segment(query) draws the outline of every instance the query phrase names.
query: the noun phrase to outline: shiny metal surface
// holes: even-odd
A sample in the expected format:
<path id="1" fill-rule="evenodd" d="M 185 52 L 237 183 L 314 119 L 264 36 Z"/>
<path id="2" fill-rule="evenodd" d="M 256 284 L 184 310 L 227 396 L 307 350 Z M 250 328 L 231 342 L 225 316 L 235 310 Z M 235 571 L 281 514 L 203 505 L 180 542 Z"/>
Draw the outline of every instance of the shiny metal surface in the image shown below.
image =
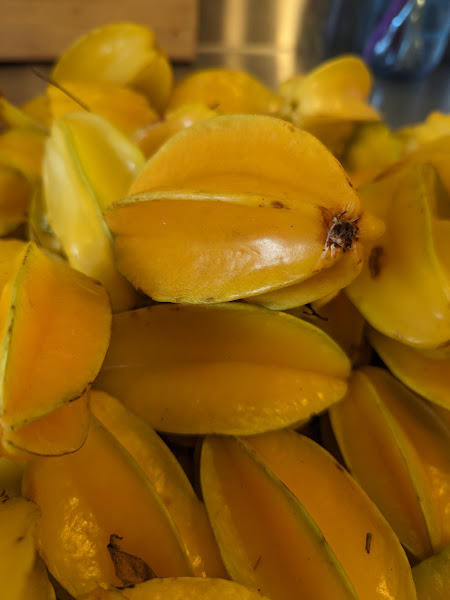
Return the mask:
<path id="1" fill-rule="evenodd" d="M 193 63 L 175 66 L 175 76 L 179 78 L 196 69 L 213 66 L 221 66 L 248 71 L 272 88 L 276 88 L 280 82 L 295 74 L 309 70 L 331 55 L 348 50 L 349 39 L 360 15 L 362 0 L 200 0 L 198 55 Z M 372 99 L 375 106 L 381 110 L 387 123 L 394 128 L 423 120 L 431 110 L 450 112 L 450 62 L 446 61 L 426 78 L 416 81 L 404 81 L 375 78 Z M 20 103 L 45 89 L 45 83 L 35 76 L 28 65 L 0 65 L 0 91 L 12 102 Z M 49 65 L 40 65 L 42 70 L 48 72 Z"/>
<path id="2" fill-rule="evenodd" d="M 220 66 L 247 70 L 274 89 L 284 80 L 295 74 L 311 69 L 330 56 L 352 50 L 360 41 L 355 30 L 364 18 L 363 0 L 204 0 L 200 3 L 199 50 L 195 64 L 178 70 L 178 77 L 195 67 Z M 391 127 L 395 128 L 423 120 L 433 109 L 450 113 L 450 61 L 447 60 L 425 78 L 414 81 L 406 81 L 374 77 L 372 102 L 383 114 L 386 121 Z"/>

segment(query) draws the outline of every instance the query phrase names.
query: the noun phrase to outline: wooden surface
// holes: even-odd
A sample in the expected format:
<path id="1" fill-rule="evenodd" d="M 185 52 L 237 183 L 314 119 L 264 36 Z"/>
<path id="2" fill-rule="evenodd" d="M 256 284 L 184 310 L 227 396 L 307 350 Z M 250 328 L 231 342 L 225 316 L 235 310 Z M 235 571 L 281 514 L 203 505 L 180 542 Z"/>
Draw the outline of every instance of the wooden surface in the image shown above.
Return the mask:
<path id="1" fill-rule="evenodd" d="M 155 32 L 158 46 L 164 49 L 172 60 L 189 61 L 195 57 L 197 42 L 198 10 L 198 0 L 0 0 L 0 62 L 19 62 L 52 61 L 73 41 L 82 34 L 95 27 L 109 22 L 126 21 L 133 21 L 150 26 Z"/>

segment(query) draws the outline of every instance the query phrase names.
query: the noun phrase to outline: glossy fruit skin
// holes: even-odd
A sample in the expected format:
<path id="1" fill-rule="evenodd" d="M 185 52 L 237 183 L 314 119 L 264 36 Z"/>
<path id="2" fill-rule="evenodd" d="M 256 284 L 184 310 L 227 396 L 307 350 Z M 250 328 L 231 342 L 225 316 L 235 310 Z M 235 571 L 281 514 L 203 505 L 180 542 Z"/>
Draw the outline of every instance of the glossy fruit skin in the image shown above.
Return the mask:
<path id="1" fill-rule="evenodd" d="M 181 434 L 228 433 L 251 434 L 299 423 L 322 411 L 343 397 L 351 367 L 348 358 L 332 339 L 318 328 L 290 315 L 242 303 L 225 303 L 217 305 L 184 305 L 162 304 L 114 315 L 110 347 L 94 386 L 113 395 L 149 423 L 155 430 Z"/>
<path id="2" fill-rule="evenodd" d="M 450 542 L 450 524 L 448 508 L 450 504 L 450 429 L 441 416 L 431 405 L 408 389 L 385 370 L 378 367 L 368 366 L 355 370 L 350 378 L 348 394 L 338 406 L 330 408 L 330 418 L 336 438 L 348 468 L 382 512 L 410 554 L 420 560 L 440 551 Z"/>
<path id="3" fill-rule="evenodd" d="M 144 93 L 156 110 L 162 113 L 167 104 L 173 86 L 173 71 L 164 51 L 156 46 L 154 32 L 150 28 L 136 23 L 126 22 L 108 23 L 93 30 L 75 40 L 58 59 L 52 71 L 52 78 L 61 83 L 67 80 L 82 81 L 101 81 L 128 86 Z"/>
<path id="4" fill-rule="evenodd" d="M 418 600 L 445 600 L 449 597 L 450 591 L 450 546 L 448 546 L 439 553 L 421 562 L 413 567 L 413 574 L 416 587 Z"/>
<path id="5" fill-rule="evenodd" d="M 355 480 L 335 459 L 313 440 L 292 430 L 284 429 L 247 438 L 248 444 L 255 449 L 268 468 L 293 492 L 320 528 L 355 588 L 359 600 L 379 599 L 408 600 L 414 597 L 414 588 L 409 563 L 395 533 L 374 504 Z"/>
<path id="6" fill-rule="evenodd" d="M 1 400 L 0 419 L 2 426 L 15 430 L 36 420 L 83 395 L 89 387 L 99 370 L 109 344 L 112 318 L 110 301 L 107 291 L 99 282 L 73 269 L 66 263 L 50 258 L 33 242 L 29 242 L 14 259 L 9 278 L 5 283 L 0 301 L 0 331 L 2 350 L 0 369 Z M 22 376 L 25 369 L 27 377 Z"/>
<path id="7" fill-rule="evenodd" d="M 21 497 L 9 498 L 4 490 L 0 490 L 0 524 L 2 533 L 0 543 L 0 597 L 10 600 L 56 600 L 55 592 L 49 580 L 45 566 L 37 551 L 37 538 L 36 533 L 40 515 L 38 505 Z"/>
<path id="8" fill-rule="evenodd" d="M 242 585 L 235 582 L 218 578 L 191 578 L 176 577 L 172 578 L 161 578 L 153 579 L 119 591 L 98 589 L 81 600 L 159 600 L 163 599 L 168 600 L 221 600 L 268 600 L 259 590 Z"/>
<path id="9" fill-rule="evenodd" d="M 418 349 L 429 350 L 446 347 L 450 339 L 450 270 L 448 262 L 449 227 L 448 194 L 435 168 L 427 164 L 405 164 L 359 190 L 361 200 L 365 208 L 383 220 L 386 226 L 384 234 L 377 240 L 366 245 L 363 268 L 360 274 L 346 289 L 348 296 L 372 327 L 381 333 L 398 341 Z"/>
<path id="10" fill-rule="evenodd" d="M 321 600 L 332 597 L 337 599 L 356 600 L 357 596 L 353 586 L 324 536 L 305 508 L 280 480 L 275 476 L 247 443 L 241 439 L 228 436 L 208 436 L 203 443 L 201 461 L 201 480 L 204 499 L 226 567 L 232 579 L 246 585 L 260 589 L 263 593 L 276 600 L 311 596 Z"/>
<path id="11" fill-rule="evenodd" d="M 103 219 L 102 212 L 107 205 L 123 195 L 145 162 L 140 151 L 128 138 L 100 115 L 78 111 L 53 120 L 43 159 L 43 201 L 45 217 L 60 245 L 62 252 L 72 267 L 102 282 L 110 295 L 114 311 L 130 309 L 140 304 L 141 299 L 139 295 L 118 271 L 115 261 L 112 236 Z"/>
<path id="12" fill-rule="evenodd" d="M 155 431 L 145 422 L 110 395 L 98 390 L 93 390 L 91 394 L 90 408 L 95 416 L 131 455 L 154 486 L 178 529 L 187 553 L 195 577 L 210 577 L 227 578 L 227 574 L 222 562 L 203 503 L 199 499 L 179 462 L 169 448 Z"/>
<path id="13" fill-rule="evenodd" d="M 162 576 L 192 576 L 192 570 L 178 532 L 154 487 L 131 456 L 108 431 L 92 415 L 88 438 L 80 451 L 60 457 L 38 458 L 28 463 L 23 482 L 23 495 L 39 505 L 42 517 L 38 529 L 39 550 L 51 572 L 69 593 L 77 597 L 94 589 L 99 585 L 104 587 L 124 585 L 123 576 L 115 567 L 108 549 L 112 534 L 123 538 L 121 550 L 144 561 L 155 572 Z"/>
<path id="14" fill-rule="evenodd" d="M 343 55 L 325 61 L 317 67 L 304 75 L 296 75 L 281 84 L 279 91 L 281 99 L 278 114 L 289 121 L 313 134 L 325 144 L 335 156 L 341 157 L 348 141 L 359 124 L 380 122 L 380 114 L 369 104 L 368 100 L 372 84 L 372 74 L 360 57 L 349 55 Z"/>
<path id="15" fill-rule="evenodd" d="M 379 236 L 382 230 L 380 222 L 361 210 L 359 199 L 338 162 L 314 137 L 288 123 L 274 117 L 253 115 L 225 115 L 201 121 L 171 137 L 149 161 L 129 190 L 129 198 L 110 205 L 105 212 L 105 220 L 115 235 L 115 245 L 118 268 L 134 285 L 155 300 L 188 303 L 215 303 L 251 297 L 301 283 L 310 284 L 308 302 L 344 287 L 359 271 L 334 273 L 332 269 L 351 254 L 353 247 L 357 254 L 364 241 Z M 329 269 L 333 283 L 327 286 L 322 280 Z M 294 299 L 294 307 L 303 300 Z M 311 283 L 317 276 L 317 286 Z"/>

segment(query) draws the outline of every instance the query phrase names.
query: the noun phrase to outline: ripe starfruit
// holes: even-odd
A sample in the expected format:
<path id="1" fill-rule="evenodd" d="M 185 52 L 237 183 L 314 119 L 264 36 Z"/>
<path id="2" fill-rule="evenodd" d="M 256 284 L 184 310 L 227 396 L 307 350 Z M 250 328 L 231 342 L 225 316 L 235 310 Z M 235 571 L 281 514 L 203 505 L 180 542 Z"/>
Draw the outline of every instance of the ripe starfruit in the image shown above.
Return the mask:
<path id="1" fill-rule="evenodd" d="M 137 584 L 129 588 L 119 590 L 113 589 L 106 590 L 99 588 L 80 600 L 159 600 L 163 598 L 167 600 L 175 600 L 179 599 L 188 600 L 269 600 L 254 588 L 250 588 L 232 581 L 218 578 L 179 577 L 173 578 L 166 578 L 158 578 Z"/>
<path id="2" fill-rule="evenodd" d="M 148 162 L 129 190 L 130 197 L 108 206 L 104 218 L 114 234 L 118 268 L 134 286 L 156 300 L 189 303 L 216 303 L 254 296 L 295 285 L 294 297 L 284 309 L 302 304 L 306 295 L 309 302 L 345 286 L 350 278 L 344 264 L 358 255 L 365 240 L 380 235 L 380 222 L 362 211 L 358 197 L 339 163 L 313 136 L 280 119 L 268 116 L 248 115 L 224 115 L 197 123 L 171 137 Z M 323 282 L 329 271 L 332 284 Z M 304 283 L 306 290 L 303 295 L 300 288 Z"/>
<path id="3" fill-rule="evenodd" d="M 31 241 L 21 249 L 7 266 L 9 276 L 4 284 L 0 298 L 0 334 L 1 352 L 0 375 L 1 396 L 0 409 L 0 424 L 6 430 L 16 431 L 82 396 L 97 374 L 105 355 L 110 338 L 111 312 L 110 300 L 105 288 L 98 282 L 73 269 L 67 264 L 48 257 Z"/>
<path id="4" fill-rule="evenodd" d="M 44 152 L 46 137 L 46 133 L 30 128 L 12 128 L 0 134 L 0 163 L 16 169 L 25 175 L 31 183 L 34 183 L 40 178 L 42 170 L 42 160 Z"/>
<path id="5" fill-rule="evenodd" d="M 47 141 L 43 165 L 43 186 L 46 217 L 52 230 L 60 242 L 61 247 L 71 266 L 103 283 L 110 294 L 114 310 L 126 310 L 139 304 L 139 295 L 118 271 L 115 262 L 112 237 L 103 219 L 102 212 L 108 205 L 123 196 L 144 164 L 144 157 L 137 147 L 106 120 L 95 114 L 79 111 L 53 121 L 50 135 Z"/>
<path id="6" fill-rule="evenodd" d="M 37 528 L 40 518 L 39 506 L 23 498 L 9 498 L 5 491 L 0 489 L 0 529 L 2 533 L 0 537 L 0 597 L 9 600 L 56 600 L 55 592 L 51 583 L 44 563 L 37 552 Z"/>
<path id="7" fill-rule="evenodd" d="M 49 86 L 47 92 L 49 100 L 49 109 L 53 119 L 61 117 L 67 114 L 84 108 L 87 112 L 91 112 L 102 116 L 126 135 L 129 136 L 136 130 L 158 120 L 158 114 L 149 104 L 146 98 L 141 94 L 128 88 L 110 82 L 98 81 L 62 81 L 61 87 Z"/>
<path id="8" fill-rule="evenodd" d="M 430 349 L 446 346 L 450 341 L 450 203 L 448 194 L 432 166 L 424 164 L 407 165 L 360 189 L 360 195 L 363 206 L 385 222 L 387 231 L 375 242 L 365 246 L 365 260 L 361 274 L 345 289 L 351 300 L 371 325 L 385 335 L 417 348 Z"/>
<path id="9" fill-rule="evenodd" d="M 356 130 L 349 142 L 341 159 L 343 165 L 357 189 L 373 180 L 388 167 L 399 159 L 405 152 L 404 145 L 388 127 L 385 123 L 379 122 L 375 123 L 361 124 Z"/>
<path id="10" fill-rule="evenodd" d="M 135 131 L 131 137 L 132 141 L 138 146 L 147 158 L 154 154 L 159 147 L 168 139 L 177 132 L 198 122 L 218 115 L 217 110 L 209 108 L 206 104 L 198 102 L 194 103 L 184 104 L 174 110 L 166 112 L 163 119 L 149 124 Z"/>
<path id="11" fill-rule="evenodd" d="M 302 504 L 320 529 L 355 588 L 359 600 L 384 600 L 388 598 L 398 600 L 409 600 L 414 597 L 414 588 L 409 563 L 396 535 L 374 504 L 350 474 L 322 447 L 311 439 L 292 430 L 284 429 L 247 438 L 247 443 L 256 450 L 257 454 L 266 465 L 291 491 Z"/>
<path id="12" fill-rule="evenodd" d="M 98 587 L 125 586 L 150 578 L 154 574 L 160 577 L 193 575 L 185 549 L 177 529 L 155 488 L 133 458 L 117 440 L 95 417 L 91 415 L 91 422 L 86 443 L 76 452 L 58 457 L 39 457 L 27 463 L 23 483 L 24 496 L 37 504 L 42 512 L 37 532 L 39 551 L 52 575 L 71 594 L 77 598 Z"/>
<path id="13" fill-rule="evenodd" d="M 49 127 L 51 119 L 48 103 L 48 97 L 43 93 L 33 97 L 22 105 L 21 109 L 23 113 L 31 118 L 35 122 L 45 128 Z"/>
<path id="14" fill-rule="evenodd" d="M 376 367 L 368 366 L 355 370 L 350 379 L 348 392 L 343 401 L 329 410 L 332 426 L 342 454 L 350 471 L 377 505 L 412 556 L 420 560 L 444 549 L 450 542 L 450 429 L 431 404 L 408 389 L 386 370 Z"/>
<path id="15" fill-rule="evenodd" d="M 337 156 L 341 155 L 348 140 L 359 123 L 379 121 L 380 116 L 377 110 L 370 105 L 368 99 L 372 84 L 372 76 L 364 62 L 358 56 L 344 55 L 325 62 L 305 75 L 297 75 L 281 84 L 279 91 L 281 102 L 279 115 L 316 136 Z"/>
<path id="16" fill-rule="evenodd" d="M 450 410 L 450 355 L 449 348 L 434 350 L 423 350 L 409 346 L 389 337 L 383 335 L 372 328 L 368 329 L 368 338 L 370 343 L 392 373 L 408 387 L 426 399 L 434 403 Z"/>
<path id="17" fill-rule="evenodd" d="M 199 70 L 188 75 L 176 83 L 169 101 L 168 110 L 173 110 L 189 103 L 203 103 L 216 110 L 221 114 L 268 114 L 273 113 L 278 109 L 279 99 L 273 92 L 251 75 L 243 71 L 220 68 L 213 68 Z"/>
<path id="18" fill-rule="evenodd" d="M 16 230 L 19 226 L 27 221 L 27 215 L 32 195 L 33 187 L 29 180 L 18 170 L 12 167 L 0 164 L 0 236 L 4 236 Z"/>
<path id="19" fill-rule="evenodd" d="M 436 170 L 441 180 L 449 195 L 450 195 L 450 134 L 448 134 L 423 144 L 415 151 L 407 154 L 400 159 L 386 170 L 386 175 L 403 169 L 408 165 L 416 165 L 425 163 L 433 166 Z"/>
<path id="20" fill-rule="evenodd" d="M 76 40 L 59 58 L 52 71 L 52 79 L 61 82 L 66 80 L 87 81 L 103 81 L 131 87 L 143 92 L 158 111 L 162 112 L 166 106 L 173 86 L 173 72 L 165 52 L 156 46 L 154 32 L 148 27 L 136 23 L 121 22 L 108 24 L 90 31 Z"/>
<path id="21" fill-rule="evenodd" d="M 90 397 L 90 390 L 87 390 L 81 397 L 61 406 L 26 425 L 14 430 L 5 426 L 0 433 L 1 446 L 0 453 L 13 460 L 31 460 L 33 455 L 50 456 L 57 456 L 76 451 L 84 444 L 89 430 L 90 416 L 88 405 Z"/>
<path id="22" fill-rule="evenodd" d="M 406 152 L 413 152 L 428 143 L 446 136 L 450 136 L 450 114 L 445 114 L 438 111 L 432 111 L 423 122 L 397 130 L 396 135 L 403 143 Z"/>
<path id="23" fill-rule="evenodd" d="M 230 436 L 207 436 L 202 445 L 200 470 L 203 496 L 224 561 L 231 578 L 241 584 L 256 588 L 274 600 L 293 600 L 300 597 L 322 600 L 357 600 L 358 596 L 348 576 L 322 532 L 305 507 L 279 478 L 272 472 L 264 461 L 246 441 Z"/>
<path id="24" fill-rule="evenodd" d="M 350 368 L 349 360 L 336 343 L 318 328 L 292 316 L 243 303 L 226 303 L 221 305 L 201 306 L 162 304 L 114 315 L 111 342 L 104 363 L 93 386 L 115 396 L 159 431 L 183 434 L 226 433 L 251 434 L 297 424 L 324 410 L 344 396 Z"/>
<path id="25" fill-rule="evenodd" d="M 8 127 L 8 128 L 29 129 L 33 130 L 39 133 L 47 133 L 47 127 L 35 119 L 25 111 L 23 109 L 19 108 L 12 104 L 4 97 L 0 96 L 0 122 L 4 122 Z"/>
<path id="26" fill-rule="evenodd" d="M 157 433 L 144 421 L 130 411 L 116 399 L 108 394 L 92 389 L 90 407 L 94 415 L 131 455 L 153 485 L 172 518 L 179 532 L 186 550 L 194 575 L 201 577 L 227 577 L 204 505 L 198 498 L 181 465 Z"/>
<path id="27" fill-rule="evenodd" d="M 413 575 L 417 593 L 417 600 L 446 600 L 450 594 L 450 545 L 434 556 L 430 557 L 413 567 Z"/>

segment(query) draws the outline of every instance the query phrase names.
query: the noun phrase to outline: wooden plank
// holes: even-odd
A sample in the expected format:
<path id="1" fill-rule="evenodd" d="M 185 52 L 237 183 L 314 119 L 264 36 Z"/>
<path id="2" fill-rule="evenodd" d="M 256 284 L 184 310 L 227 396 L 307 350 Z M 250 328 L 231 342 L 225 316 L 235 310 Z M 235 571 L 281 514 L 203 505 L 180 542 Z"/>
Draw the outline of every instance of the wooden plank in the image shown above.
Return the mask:
<path id="1" fill-rule="evenodd" d="M 197 38 L 198 12 L 198 0 L 1 0 L 0 19 L 0 61 L 7 62 L 53 61 L 66 47 L 82 34 L 93 28 L 110 22 L 131 21 L 149 25 L 155 33 L 158 45 L 163 48 L 173 61 L 189 61 L 195 57 Z"/>

